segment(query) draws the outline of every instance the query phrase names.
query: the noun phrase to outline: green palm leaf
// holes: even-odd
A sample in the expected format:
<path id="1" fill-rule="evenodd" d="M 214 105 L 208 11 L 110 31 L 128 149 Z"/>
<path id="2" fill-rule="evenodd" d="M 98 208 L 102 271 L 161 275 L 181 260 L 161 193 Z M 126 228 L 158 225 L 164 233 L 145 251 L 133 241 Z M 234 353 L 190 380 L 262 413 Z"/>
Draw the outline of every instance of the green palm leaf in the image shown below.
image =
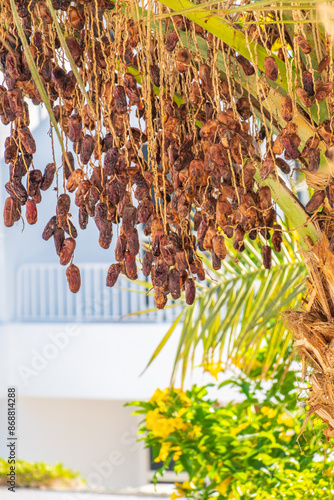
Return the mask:
<path id="1" fill-rule="evenodd" d="M 151 358 L 149 364 L 153 362 L 165 344 L 176 330 L 177 325 L 182 326 L 172 374 L 173 381 L 180 367 L 183 380 L 189 367 L 193 367 L 195 350 L 203 350 L 202 363 L 216 359 L 242 366 L 244 371 L 249 373 L 256 365 L 256 356 L 260 348 L 266 344 L 266 355 L 261 375 L 265 377 L 277 361 L 278 352 L 281 358 L 287 354 L 290 338 L 279 316 L 282 310 L 294 307 L 303 288 L 300 284 L 306 276 L 304 264 L 298 252 L 298 242 L 294 236 L 286 234 L 285 239 L 285 251 L 275 255 L 270 271 L 263 269 L 261 250 L 262 242 L 247 242 L 247 252 L 239 253 L 237 258 L 226 258 L 220 271 L 214 271 L 207 257 L 203 258 L 210 277 L 205 284 L 198 288 L 195 303 L 189 307 L 185 307 L 161 341 Z M 234 251 L 232 243 L 227 242 L 228 254 L 232 256 Z"/>

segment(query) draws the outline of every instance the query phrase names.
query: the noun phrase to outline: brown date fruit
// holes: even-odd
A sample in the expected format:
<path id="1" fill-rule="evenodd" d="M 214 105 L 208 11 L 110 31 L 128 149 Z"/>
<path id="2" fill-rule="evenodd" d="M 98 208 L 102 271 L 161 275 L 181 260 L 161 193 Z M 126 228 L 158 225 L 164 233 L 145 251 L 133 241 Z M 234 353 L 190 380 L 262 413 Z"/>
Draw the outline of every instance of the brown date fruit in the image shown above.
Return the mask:
<path id="1" fill-rule="evenodd" d="M 68 120 L 68 130 L 69 128 L 68 135 L 69 139 L 73 142 L 77 142 L 81 139 L 82 131 L 82 119 L 79 115 L 75 114 L 75 115 L 70 116 Z"/>
<path id="2" fill-rule="evenodd" d="M 129 73 L 125 73 L 123 78 L 124 86 L 127 88 L 136 89 L 137 87 L 137 82 L 134 76 L 135 75 L 133 75 Z"/>
<path id="3" fill-rule="evenodd" d="M 225 258 L 227 254 L 227 250 L 225 245 L 225 241 L 223 236 L 224 235 L 218 234 L 213 237 L 212 242 L 212 247 L 215 254 L 221 261 Z"/>
<path id="4" fill-rule="evenodd" d="M 118 148 L 110 147 L 107 151 L 107 152 L 104 158 L 104 168 L 103 166 L 106 175 L 109 176 L 113 175 L 115 173 L 115 169 L 117 162 L 118 159 L 120 155 Z"/>
<path id="5" fill-rule="evenodd" d="M 122 226 L 124 233 L 126 236 L 130 236 L 135 226 L 137 217 L 137 209 L 131 205 L 125 205 L 124 208 L 122 216 Z"/>
<path id="6" fill-rule="evenodd" d="M 149 276 L 151 272 L 153 261 L 153 256 L 151 252 L 147 251 L 144 255 L 143 260 L 142 272 L 145 277 Z"/>
<path id="7" fill-rule="evenodd" d="M 34 7 L 34 16 L 41 21 L 46 24 L 51 24 L 52 22 L 52 18 L 49 10 L 43 1 L 37 1 Z"/>
<path id="8" fill-rule="evenodd" d="M 16 80 L 16 79 L 20 79 L 22 75 L 22 69 L 21 58 L 19 53 L 12 52 L 8 52 L 6 58 L 6 68 L 8 73 L 10 77 Z"/>
<path id="9" fill-rule="evenodd" d="M 264 268 L 269 270 L 271 269 L 272 255 L 272 250 L 270 246 L 269 245 L 265 245 L 263 246 L 262 247 L 262 254 L 263 264 Z"/>
<path id="10" fill-rule="evenodd" d="M 176 300 L 181 297 L 180 277 L 180 272 L 175 268 L 174 268 L 170 270 L 169 275 L 169 288 L 171 295 L 174 300 Z"/>
<path id="11" fill-rule="evenodd" d="M 176 259 L 176 266 L 177 268 L 180 272 L 185 270 L 188 268 L 188 264 L 185 252 L 182 250 L 176 252 L 175 261 Z"/>
<path id="12" fill-rule="evenodd" d="M 199 70 L 198 72 L 199 78 L 202 84 L 203 91 L 209 94 L 213 91 L 212 79 L 210 73 L 210 67 L 206 64 L 202 64 L 199 66 Z"/>
<path id="13" fill-rule="evenodd" d="M 272 205 L 271 198 L 271 191 L 269 186 L 264 186 L 260 188 L 257 192 L 260 202 L 260 206 L 261 210 L 268 210 L 271 206 Z"/>
<path id="14" fill-rule="evenodd" d="M 162 308 L 163 310 L 167 302 L 167 296 L 157 287 L 155 287 L 154 290 L 155 295 L 155 299 L 156 307 L 161 310 Z"/>
<path id="15" fill-rule="evenodd" d="M 236 107 L 239 114 L 244 121 L 248 120 L 252 115 L 252 112 L 250 108 L 250 103 L 248 99 L 243 97 L 242 97 L 238 99 Z"/>
<path id="16" fill-rule="evenodd" d="M 99 192 L 95 186 L 91 186 L 88 193 L 85 198 L 85 206 L 89 216 L 94 217 L 95 213 L 95 206 L 96 204 L 99 200 L 100 196 Z"/>
<path id="17" fill-rule="evenodd" d="M 178 41 L 178 36 L 176 31 L 172 30 L 173 31 L 170 31 L 167 38 L 166 45 L 165 44 L 166 51 L 171 52 L 174 50 Z"/>
<path id="18" fill-rule="evenodd" d="M 50 188 L 53 182 L 56 171 L 56 165 L 53 163 L 48 163 L 45 168 L 43 176 L 41 182 L 40 186 L 39 186 L 42 191 L 45 191 Z"/>
<path id="19" fill-rule="evenodd" d="M 17 129 L 19 139 L 27 152 L 30 154 L 34 154 L 36 151 L 36 144 L 34 139 L 28 127 L 24 126 Z"/>
<path id="20" fill-rule="evenodd" d="M 66 189 L 71 193 L 75 191 L 79 184 L 84 178 L 84 174 L 83 170 L 79 169 L 75 169 L 71 174 L 68 180 L 67 179 Z"/>
<path id="21" fill-rule="evenodd" d="M 100 202 L 96 205 L 95 212 L 95 223 L 99 231 L 101 231 L 105 228 L 107 224 L 108 208 L 106 204 L 102 202 Z"/>
<path id="22" fill-rule="evenodd" d="M 4 160 L 7 164 L 15 161 L 18 155 L 18 148 L 15 142 L 12 138 L 7 138 L 5 142 Z"/>
<path id="23" fill-rule="evenodd" d="M 109 219 L 108 221 L 107 219 L 105 226 L 100 230 L 99 237 L 99 245 L 104 249 L 108 249 L 110 246 L 112 239 L 113 234 L 112 229 L 112 224 Z"/>
<path id="24" fill-rule="evenodd" d="M 125 251 L 125 266 L 126 276 L 130 279 L 135 281 L 138 277 L 137 272 L 136 257 L 132 255 L 129 251 Z"/>
<path id="25" fill-rule="evenodd" d="M 164 260 L 168 266 L 173 266 L 175 263 L 175 252 L 176 254 L 175 248 L 172 242 L 169 238 L 165 236 L 161 238 L 160 243 L 160 251 L 162 256 Z"/>
<path id="26" fill-rule="evenodd" d="M 63 229 L 61 228 L 56 227 L 56 228 L 53 235 L 55 245 L 56 253 L 59 257 L 65 238 L 65 234 Z"/>
<path id="27" fill-rule="evenodd" d="M 24 113 L 24 106 L 23 95 L 21 89 L 17 88 L 12 89 L 14 90 L 9 90 L 7 93 L 7 98 L 12 112 L 15 116 L 16 118 L 21 117 Z"/>
<path id="28" fill-rule="evenodd" d="M 14 225 L 15 219 L 15 213 L 17 209 L 17 205 L 15 200 L 11 197 L 7 197 L 5 202 L 4 211 L 4 223 L 6 227 L 11 227 Z"/>
<path id="29" fill-rule="evenodd" d="M 302 35 L 298 34 L 300 35 L 295 35 L 295 39 L 297 44 L 300 48 L 304 54 L 309 54 L 311 51 L 312 50 L 310 45 L 305 39 Z"/>
<path id="30" fill-rule="evenodd" d="M 276 81 L 278 77 L 278 69 L 276 61 L 274 57 L 270 56 L 264 58 L 264 70 L 266 77 L 273 81 Z"/>
<path id="31" fill-rule="evenodd" d="M 321 206 L 323 204 L 325 197 L 325 191 L 321 191 L 319 190 L 314 193 L 309 201 L 306 205 L 305 207 L 305 211 L 309 214 L 316 212 Z"/>
<path id="32" fill-rule="evenodd" d="M 57 202 L 56 213 L 58 217 L 62 221 L 67 217 L 70 207 L 71 201 L 70 196 L 66 194 L 61 194 L 63 195 L 60 195 Z M 62 222 L 61 221 L 60 225 L 62 224 Z"/>
<path id="33" fill-rule="evenodd" d="M 325 99 L 331 92 L 333 89 L 333 82 L 326 82 L 328 83 L 323 83 L 318 89 L 315 95 L 315 99 L 320 102 L 321 101 Z"/>
<path id="34" fill-rule="evenodd" d="M 115 88 L 114 93 L 114 98 L 116 109 L 119 114 L 126 114 L 127 112 L 127 104 L 125 90 L 123 86 L 119 85 L 118 84 Z"/>
<path id="35" fill-rule="evenodd" d="M 151 65 L 149 66 L 149 70 L 150 76 L 152 81 L 155 86 L 160 87 L 160 71 L 159 66 L 155 64 L 156 65 Z"/>
<path id="36" fill-rule="evenodd" d="M 293 142 L 293 138 L 290 136 L 285 136 L 283 137 L 282 138 L 282 143 L 286 151 L 291 159 L 296 159 L 299 157 L 299 153 L 300 154 L 298 149 Z"/>
<path id="37" fill-rule="evenodd" d="M 79 213 L 78 218 L 79 226 L 83 231 L 87 227 L 89 219 L 88 213 L 84 205 L 81 205 L 79 209 Z"/>
<path id="38" fill-rule="evenodd" d="M 113 287 L 116 283 L 118 279 L 119 275 L 121 271 L 121 265 L 119 264 L 113 264 L 109 267 L 106 280 L 106 286 L 111 287 Z"/>
<path id="39" fill-rule="evenodd" d="M 309 71 L 307 70 L 303 72 L 302 77 L 303 87 L 304 89 L 311 98 L 314 94 L 314 85 L 312 73 Z"/>
<path id="40" fill-rule="evenodd" d="M 244 242 L 243 244 L 245 232 L 241 227 L 238 227 L 235 232 L 234 235 L 234 240 L 233 245 L 234 249 L 240 251 L 240 252 L 244 251 Z"/>
<path id="41" fill-rule="evenodd" d="M 28 224 L 32 225 L 36 223 L 38 218 L 38 216 L 36 204 L 32 199 L 28 199 L 26 203 L 26 219 L 28 223 Z"/>
<path id="42" fill-rule="evenodd" d="M 93 152 L 95 144 L 94 138 L 91 135 L 87 134 L 83 137 L 80 152 L 80 159 L 83 164 L 87 164 L 89 161 Z"/>
<path id="43" fill-rule="evenodd" d="M 310 148 L 308 152 L 308 168 L 310 172 L 317 172 L 319 168 L 320 162 L 320 153 L 319 149 L 311 148 Z"/>
<path id="44" fill-rule="evenodd" d="M 73 224 L 69 218 L 68 218 L 61 221 L 61 226 L 68 235 L 73 238 L 77 238 L 78 235 L 76 227 Z"/>
<path id="45" fill-rule="evenodd" d="M 277 224 L 274 224 L 273 227 L 274 231 L 271 239 L 273 247 L 276 253 L 281 251 L 282 237 L 282 235 L 281 226 Z"/>
<path id="46" fill-rule="evenodd" d="M 81 61 L 82 51 L 80 47 L 79 43 L 74 36 L 68 36 L 65 40 L 73 59 L 76 65 L 79 66 L 81 65 Z"/>
<path id="47" fill-rule="evenodd" d="M 275 164 L 273 158 L 269 155 L 267 155 L 264 160 L 260 170 L 260 176 L 262 180 L 265 180 L 275 169 Z"/>
<path id="48" fill-rule="evenodd" d="M 308 158 L 308 155 L 311 148 L 316 149 L 318 146 L 320 142 L 320 139 L 316 136 L 312 136 L 308 138 L 306 142 L 303 150 L 301 156 L 304 158 Z"/>
<path id="49" fill-rule="evenodd" d="M 139 243 L 138 232 L 136 228 L 135 228 L 129 236 L 127 237 L 128 249 L 131 254 L 135 256 L 135 255 L 139 254 L 140 247 Z"/>
<path id="50" fill-rule="evenodd" d="M 291 170 L 291 169 L 287 162 L 281 158 L 275 158 L 275 163 L 280 169 L 283 173 L 287 175 L 290 174 Z"/>
<path id="51" fill-rule="evenodd" d="M 76 293 L 80 290 L 81 284 L 80 270 L 79 269 L 76 265 L 72 264 L 70 264 L 70 265 L 66 270 L 66 275 L 69 288 L 72 293 Z"/>
<path id="52" fill-rule="evenodd" d="M 79 184 L 77 189 L 75 193 L 75 205 L 79 207 L 83 206 L 85 197 L 90 189 L 91 187 L 91 182 L 88 180 L 84 180 L 79 183 Z"/>
<path id="53" fill-rule="evenodd" d="M 53 216 L 49 221 L 45 227 L 43 232 L 42 237 L 45 241 L 49 240 L 53 234 L 54 234 L 57 227 L 57 217 L 55 216 Z"/>
<path id="54" fill-rule="evenodd" d="M 43 175 L 41 171 L 39 170 L 33 170 L 28 172 L 27 179 L 27 189 L 28 195 L 32 197 L 36 195 L 37 194 L 41 184 Z"/>
<path id="55" fill-rule="evenodd" d="M 311 107 L 312 105 L 312 101 L 309 96 L 307 92 L 302 88 L 301 87 L 297 87 L 296 89 L 296 93 L 298 97 L 302 104 L 306 107 Z"/>
<path id="56" fill-rule="evenodd" d="M 288 122 L 292 120 L 293 118 L 293 107 L 291 98 L 288 96 L 286 96 L 282 98 L 281 103 L 281 114 L 283 119 Z"/>
<path id="57" fill-rule="evenodd" d="M 60 253 L 59 258 L 60 256 L 60 264 L 63 265 L 67 265 L 70 261 L 73 255 L 76 245 L 75 239 L 74 239 L 70 237 L 64 240 Z"/>
<path id="58" fill-rule="evenodd" d="M 152 274 L 152 281 L 153 285 L 158 287 L 162 287 L 168 279 L 169 266 L 165 263 L 165 262 L 162 261 L 158 262 L 154 269 L 154 277 Z"/>
<path id="59" fill-rule="evenodd" d="M 320 73 L 326 69 L 326 68 L 330 63 L 330 59 L 331 59 L 329 55 L 326 55 L 320 62 L 318 66 L 318 72 Z"/>
<path id="60" fill-rule="evenodd" d="M 5 188 L 8 194 L 16 200 L 20 205 L 24 205 L 26 202 L 28 198 L 28 194 L 20 179 L 18 178 L 14 178 L 5 184 Z"/>
<path id="61" fill-rule="evenodd" d="M 194 302 L 196 294 L 196 289 L 195 284 L 193 279 L 189 278 L 186 280 L 185 287 L 185 294 L 186 302 L 188 305 L 192 305 Z"/>
<path id="62" fill-rule="evenodd" d="M 190 65 L 190 62 L 191 58 L 190 54 L 186 49 L 182 48 L 178 50 L 176 58 L 176 66 L 177 70 L 181 73 L 185 73 L 188 69 Z"/>
<path id="63" fill-rule="evenodd" d="M 62 162 L 64 170 L 65 178 L 67 181 L 69 177 L 74 170 L 74 158 L 72 152 L 65 152 L 62 156 Z"/>
<path id="64" fill-rule="evenodd" d="M 127 240 L 126 236 L 121 234 L 121 235 L 118 236 L 115 249 L 115 259 L 119 262 L 123 261 L 124 259 L 125 253 L 127 246 Z"/>
<path id="65" fill-rule="evenodd" d="M 71 6 L 68 10 L 68 18 L 70 22 L 75 29 L 75 30 L 79 31 L 83 30 L 85 23 L 85 19 L 83 10 L 81 5 L 79 3 L 78 7 Z"/>
<path id="66" fill-rule="evenodd" d="M 211 251 L 211 256 L 212 266 L 214 270 L 220 270 L 221 268 L 221 260 L 215 253 L 213 249 Z"/>
<path id="67" fill-rule="evenodd" d="M 255 72 L 255 70 L 253 66 L 245 57 L 240 54 L 235 58 L 242 67 L 244 72 L 247 76 L 250 76 L 254 74 Z"/>

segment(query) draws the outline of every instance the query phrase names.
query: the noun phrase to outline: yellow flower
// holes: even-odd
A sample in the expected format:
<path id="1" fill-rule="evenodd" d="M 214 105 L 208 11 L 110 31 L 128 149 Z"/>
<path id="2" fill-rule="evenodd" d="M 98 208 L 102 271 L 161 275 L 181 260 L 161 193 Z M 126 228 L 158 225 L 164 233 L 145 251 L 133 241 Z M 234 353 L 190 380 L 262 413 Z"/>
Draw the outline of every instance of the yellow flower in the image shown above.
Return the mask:
<path id="1" fill-rule="evenodd" d="M 165 388 L 164 390 L 157 389 L 148 402 L 152 403 L 156 403 L 159 407 L 159 408 L 163 410 L 167 410 L 167 406 L 166 402 L 168 402 L 170 398 L 169 396 L 169 392 L 170 392 L 169 388 Z"/>
<path id="2" fill-rule="evenodd" d="M 161 437 L 165 439 L 176 430 L 184 430 L 188 427 L 181 417 L 167 418 L 159 412 L 159 408 L 154 409 L 156 410 L 151 410 L 147 413 L 146 418 L 146 425 L 147 429 L 152 431 L 153 436 L 157 437 Z"/>
<path id="3" fill-rule="evenodd" d="M 225 496 L 227 492 L 228 488 L 229 485 L 232 479 L 232 476 L 225 478 L 217 487 L 216 485 L 216 490 L 223 496 Z"/>
<path id="4" fill-rule="evenodd" d="M 294 425 L 294 421 L 292 417 L 290 416 L 285 412 L 278 416 L 277 422 L 278 424 L 282 424 L 288 427 L 293 427 Z"/>
<path id="5" fill-rule="evenodd" d="M 280 38 L 277 38 L 274 42 L 271 47 L 271 52 L 278 52 L 279 49 L 282 48 L 282 43 Z M 290 44 L 288 43 L 286 46 L 287 50 L 291 50 L 292 48 Z"/>
<path id="6" fill-rule="evenodd" d="M 212 362 L 204 365 L 203 364 L 204 372 L 209 372 L 218 382 L 218 373 L 222 372 L 224 369 L 221 362 L 217 363 Z"/>
<path id="7" fill-rule="evenodd" d="M 187 395 L 183 392 L 180 392 L 179 395 L 179 397 L 183 405 L 188 407 L 191 406 L 191 401 Z"/>
<path id="8" fill-rule="evenodd" d="M 183 481 L 185 482 L 181 483 L 176 482 L 175 485 L 177 489 L 181 496 L 184 496 L 184 494 L 187 490 L 191 490 L 192 488 L 192 486 L 189 481 Z"/>
<path id="9" fill-rule="evenodd" d="M 242 424 L 241 424 L 235 428 L 231 430 L 231 434 L 234 436 L 235 436 L 244 430 L 249 424 L 247 422 Z"/>
<path id="10" fill-rule="evenodd" d="M 200 437 L 202 434 L 202 428 L 200 426 L 196 425 L 194 425 L 191 430 L 188 434 L 189 438 L 191 439 L 195 439 L 196 437 Z"/>
<path id="11" fill-rule="evenodd" d="M 174 450 L 173 459 L 175 463 L 178 459 L 179 459 L 182 454 L 181 448 L 178 446 L 174 446 L 172 449 L 173 452 Z"/>
<path id="12" fill-rule="evenodd" d="M 261 413 L 271 419 L 274 418 L 277 414 L 277 410 L 275 410 L 269 407 L 265 406 L 261 408 Z"/>
<path id="13" fill-rule="evenodd" d="M 179 498 L 183 497 L 183 494 L 178 494 L 174 491 L 175 492 L 172 492 L 171 496 L 171 500 L 175 500 Z"/>
<path id="14" fill-rule="evenodd" d="M 175 417 L 167 420 L 171 421 L 171 425 L 173 425 L 175 430 L 186 430 L 187 426 L 187 425 L 182 418 L 178 417 Z"/>
<path id="15" fill-rule="evenodd" d="M 171 446 L 171 443 L 167 442 L 163 442 L 161 446 L 160 451 L 158 457 L 153 461 L 156 462 L 165 461 L 167 458 L 169 454 Z"/>
<path id="16" fill-rule="evenodd" d="M 289 442 L 292 438 L 295 433 L 294 431 L 290 429 L 291 430 L 289 430 L 285 432 L 281 432 L 278 437 L 284 441 Z"/>
<path id="17" fill-rule="evenodd" d="M 177 413 L 178 416 L 180 417 L 186 413 L 188 411 L 187 408 L 181 408 Z"/>

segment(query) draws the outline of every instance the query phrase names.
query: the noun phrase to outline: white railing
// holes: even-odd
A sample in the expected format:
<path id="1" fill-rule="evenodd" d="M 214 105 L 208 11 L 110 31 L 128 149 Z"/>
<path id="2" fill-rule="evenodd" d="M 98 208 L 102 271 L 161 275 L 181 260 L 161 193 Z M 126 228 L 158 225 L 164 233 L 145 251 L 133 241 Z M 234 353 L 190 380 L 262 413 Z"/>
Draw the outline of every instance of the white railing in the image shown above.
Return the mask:
<path id="1" fill-rule="evenodd" d="M 81 273 L 81 289 L 77 294 L 73 294 L 69 291 L 65 274 L 65 268 L 56 264 L 26 264 L 19 267 L 17 272 L 16 289 L 16 309 L 15 316 L 17 321 L 60 322 L 64 321 L 89 322 L 128 321 L 135 322 L 172 322 L 180 312 L 182 306 L 170 308 L 160 311 L 154 311 L 132 316 L 127 315 L 140 311 L 155 308 L 154 297 L 147 294 L 145 288 L 120 276 L 116 284 L 112 289 L 105 286 L 108 264 L 92 263 L 79 265 Z M 145 280 L 144 276 L 139 276 L 140 280 Z"/>

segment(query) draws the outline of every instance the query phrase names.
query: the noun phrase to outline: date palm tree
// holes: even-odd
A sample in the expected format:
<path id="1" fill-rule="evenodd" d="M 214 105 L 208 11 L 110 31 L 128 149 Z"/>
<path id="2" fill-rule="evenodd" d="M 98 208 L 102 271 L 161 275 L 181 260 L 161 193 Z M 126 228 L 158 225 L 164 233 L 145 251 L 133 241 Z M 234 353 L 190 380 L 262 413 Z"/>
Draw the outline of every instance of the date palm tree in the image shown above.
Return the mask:
<path id="1" fill-rule="evenodd" d="M 181 43 L 196 56 L 214 65 L 223 81 L 228 82 L 233 104 L 242 96 L 247 100 L 255 120 L 262 126 L 270 152 L 275 138 L 287 134 L 286 150 L 290 159 L 299 146 L 292 142 L 297 138 L 306 149 L 305 155 L 296 154 L 309 189 L 316 189 L 306 211 L 275 166 L 268 172 L 264 172 L 260 151 L 255 152 L 258 159 L 255 178 L 260 186 L 269 186 L 274 200 L 298 236 L 285 236 L 282 256 L 275 258 L 270 271 L 263 271 L 259 243 L 247 243 L 245 251 L 238 256 L 238 261 L 223 261 L 223 271 L 213 272 L 214 279 L 201 286 L 195 303 L 180 314 L 155 352 L 155 357 L 182 318 L 183 323 L 177 358 L 182 360 L 184 374 L 197 346 L 201 343 L 207 356 L 215 349 L 247 364 L 249 369 L 262 342 L 266 341 L 269 347 L 263 367 L 263 375 L 284 355 L 289 341 L 282 318 L 278 313 L 295 305 L 308 269 L 307 296 L 304 308 L 286 313 L 286 322 L 295 339 L 295 345 L 302 358 L 305 377 L 307 364 L 313 369 L 309 379 L 312 385 L 309 413 L 318 413 L 334 430 L 334 396 L 332 378 L 334 366 L 333 346 L 334 284 L 332 243 L 334 195 L 331 173 L 334 137 L 332 128 L 333 106 L 332 98 L 333 56 L 331 41 L 332 6 L 322 0 L 314 0 L 292 6 L 290 1 L 273 2 L 268 0 L 231 2 L 176 0 L 147 1 L 140 6 L 138 2 L 124 2 L 124 9 L 132 8 L 132 19 L 148 24 L 159 40 L 170 29 L 176 30 Z M 27 61 L 41 100 L 45 103 L 64 152 L 65 148 L 44 84 L 37 70 L 17 11 L 18 1 L 10 0 L 14 21 L 24 47 Z M 94 106 L 65 40 L 61 15 L 54 9 L 52 0 L 45 1 L 51 15 L 50 19 L 55 25 L 59 43 L 63 48 L 78 84 L 89 105 Z M 293 102 L 295 129 L 287 133 L 287 119 L 284 110 L 288 94 Z M 142 77 L 133 63 L 127 69 L 139 83 Z M 209 53 L 203 31 L 214 43 L 215 50 Z M 169 90 L 174 89 L 173 99 L 179 105 L 185 102 L 171 85 Z M 196 28 L 189 33 L 182 20 L 194 22 Z M 279 72 L 279 79 L 271 76 L 269 63 Z M 325 98 L 317 92 L 324 92 L 324 73 L 328 79 Z M 311 100 L 306 90 L 308 84 L 316 99 Z M 199 127 L 203 126 L 200 115 L 195 123 Z M 159 95 L 160 89 L 152 84 L 153 91 Z M 297 239 L 302 249 L 297 255 Z M 327 19 L 321 18 L 324 8 Z"/>

